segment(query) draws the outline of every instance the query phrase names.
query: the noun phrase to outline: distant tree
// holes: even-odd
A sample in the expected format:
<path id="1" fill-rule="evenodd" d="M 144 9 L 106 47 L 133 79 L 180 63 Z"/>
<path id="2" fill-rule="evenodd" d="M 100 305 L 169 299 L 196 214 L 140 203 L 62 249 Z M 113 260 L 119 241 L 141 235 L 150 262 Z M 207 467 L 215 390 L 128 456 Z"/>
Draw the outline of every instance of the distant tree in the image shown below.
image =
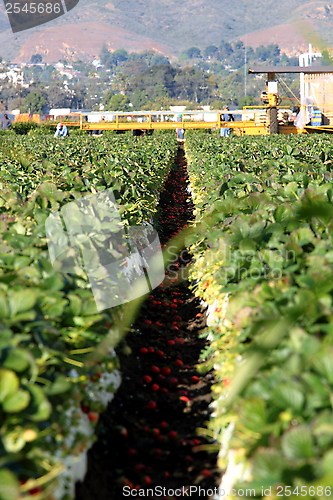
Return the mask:
<path id="1" fill-rule="evenodd" d="M 258 103 L 257 99 L 255 97 L 251 96 L 247 96 L 239 99 L 238 102 L 239 107 L 241 108 L 245 106 L 250 106 L 257 105 Z"/>
<path id="2" fill-rule="evenodd" d="M 100 60 L 103 65 L 108 65 L 109 60 L 111 55 L 111 53 L 108 48 L 108 46 L 104 43 L 102 47 L 100 52 L 99 57 Z"/>
<path id="3" fill-rule="evenodd" d="M 122 69 L 123 73 L 130 76 L 135 76 L 143 72 L 147 69 L 147 65 L 142 61 L 128 61 L 124 66 Z"/>
<path id="4" fill-rule="evenodd" d="M 234 51 L 243 50 L 245 49 L 244 43 L 240 40 L 239 40 L 234 43 Z"/>
<path id="5" fill-rule="evenodd" d="M 165 56 L 161 54 L 155 54 L 151 61 L 151 65 L 157 65 L 170 64 L 170 63 L 169 59 Z"/>
<path id="6" fill-rule="evenodd" d="M 111 54 L 111 59 L 115 65 L 119 65 L 119 63 L 124 62 L 128 60 L 128 53 L 125 49 L 121 48 L 116 50 Z"/>
<path id="7" fill-rule="evenodd" d="M 34 64 L 42 63 L 43 57 L 41 54 L 35 54 L 31 56 L 31 63 Z"/>
<path id="8" fill-rule="evenodd" d="M 321 65 L 324 66 L 332 66 L 333 64 L 333 57 L 331 53 L 326 49 L 325 48 L 322 52 Z"/>
<path id="9" fill-rule="evenodd" d="M 64 108 L 71 107 L 72 96 L 65 92 L 59 85 L 55 84 L 54 83 L 51 87 L 51 84 L 47 90 L 48 103 L 51 108 L 58 108 L 56 107 Z"/>
<path id="10" fill-rule="evenodd" d="M 137 52 L 133 52 L 128 55 L 128 61 L 140 61 L 144 62 L 149 67 L 152 63 L 152 59 L 156 56 L 156 52 L 151 50 L 143 50 L 145 51 Z"/>
<path id="11" fill-rule="evenodd" d="M 266 46 L 261 45 L 257 48 L 255 54 L 258 59 L 263 62 L 268 61 L 273 64 L 276 64 L 280 62 L 281 58 L 281 52 L 279 46 L 276 44 L 270 44 Z"/>
<path id="12" fill-rule="evenodd" d="M 199 48 L 195 47 L 188 48 L 185 52 L 191 60 L 192 59 L 197 58 L 201 58 L 201 52 Z"/>
<path id="13" fill-rule="evenodd" d="M 232 45 L 228 42 L 223 41 L 220 43 L 219 50 L 219 54 L 220 60 L 226 59 L 227 58 L 233 53 L 233 49 Z"/>
<path id="14" fill-rule="evenodd" d="M 211 58 L 215 57 L 218 53 L 219 50 L 218 47 L 214 46 L 215 45 L 210 45 L 204 49 L 204 56 L 207 58 Z"/>
<path id="15" fill-rule="evenodd" d="M 269 60 L 270 60 L 272 64 L 277 64 L 280 62 L 281 58 L 281 51 L 278 45 L 276 44 L 270 44 L 266 47 L 269 49 L 270 53 Z"/>
<path id="16" fill-rule="evenodd" d="M 222 110 L 223 106 L 226 105 L 226 102 L 221 100 L 214 100 L 216 101 L 212 101 L 210 104 L 212 110 Z"/>
<path id="17" fill-rule="evenodd" d="M 129 109 L 129 105 L 130 101 L 128 97 L 128 96 L 120 94 L 114 94 L 106 105 L 106 110 L 111 111 L 128 111 Z"/>
<path id="18" fill-rule="evenodd" d="M 134 110 L 142 110 L 148 101 L 149 100 L 147 92 L 143 90 L 136 89 L 132 94 L 131 97 L 131 101 Z"/>
<path id="19" fill-rule="evenodd" d="M 24 99 L 24 104 L 27 109 L 28 113 L 41 113 L 43 112 L 43 108 L 46 106 L 47 102 L 46 100 L 40 92 L 36 91 L 31 91 Z"/>

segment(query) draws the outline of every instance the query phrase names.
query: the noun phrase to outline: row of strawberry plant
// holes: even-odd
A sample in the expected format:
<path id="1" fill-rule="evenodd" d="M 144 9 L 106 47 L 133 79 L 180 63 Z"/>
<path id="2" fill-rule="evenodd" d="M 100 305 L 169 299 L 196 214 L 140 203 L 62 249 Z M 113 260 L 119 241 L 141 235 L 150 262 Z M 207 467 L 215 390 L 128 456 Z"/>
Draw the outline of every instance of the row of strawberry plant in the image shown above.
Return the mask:
<path id="1" fill-rule="evenodd" d="M 217 439 L 223 444 L 220 467 L 227 469 L 224 485 L 230 480 L 239 488 L 250 488 L 257 497 L 297 496 L 301 494 L 305 498 L 327 496 L 332 491 L 333 439 L 332 389 L 333 379 L 333 204 L 333 146 L 330 136 L 297 136 L 289 137 L 231 138 L 223 141 L 213 135 L 193 133 L 187 138 L 186 147 L 191 185 L 196 205 L 197 237 L 192 242 L 191 250 L 195 258 L 192 274 L 196 294 L 204 298 L 213 317 L 212 325 L 206 333 L 212 341 L 210 347 L 203 355 L 204 367 L 216 369 L 214 416 L 210 425 Z M 233 477 L 237 461 L 243 464 L 241 478 Z"/>
<path id="2" fill-rule="evenodd" d="M 91 438 L 90 424 L 94 425 L 119 381 L 113 373 L 119 365 L 111 350 L 119 339 L 119 325 L 124 319 L 124 312 L 121 306 L 101 312 L 97 311 L 88 278 L 85 274 L 60 274 L 52 267 L 49 257 L 45 232 L 45 222 L 50 213 L 68 202 L 112 187 L 124 224 L 140 224 L 154 217 L 160 190 L 172 164 L 175 142 L 171 134 L 158 134 L 153 138 L 146 138 L 139 142 L 126 136 L 97 138 L 70 138 L 64 141 L 40 137 L 37 141 L 30 137 L 6 137 L 0 145 L 0 317 L 1 321 L 0 352 L 0 500 L 14 500 L 32 495 L 34 499 L 50 499 L 68 454 L 80 457 Z M 92 355 L 104 339 L 108 338 L 107 348 L 92 359 Z M 71 486 L 63 485 L 60 496 L 71 498 Z"/>

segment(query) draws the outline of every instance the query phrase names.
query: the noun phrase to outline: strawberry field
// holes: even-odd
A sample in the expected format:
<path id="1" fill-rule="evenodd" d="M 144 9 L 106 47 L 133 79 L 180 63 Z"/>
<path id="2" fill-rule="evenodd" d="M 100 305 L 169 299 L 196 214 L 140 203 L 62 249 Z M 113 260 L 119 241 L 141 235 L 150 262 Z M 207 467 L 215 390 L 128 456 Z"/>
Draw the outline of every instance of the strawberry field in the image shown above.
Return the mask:
<path id="1" fill-rule="evenodd" d="M 333 257 L 332 252 L 332 159 L 333 147 L 330 137 L 301 137 L 237 138 L 223 142 L 209 135 L 192 134 L 186 143 L 189 173 L 194 196 L 199 234 L 193 239 L 191 249 L 195 262 L 191 278 L 196 280 L 195 293 L 210 304 L 209 348 L 203 353 L 206 368 L 215 367 L 216 382 L 213 388 L 215 403 L 210 429 L 221 443 L 220 468 L 226 471 L 224 485 L 230 479 L 236 488 L 253 488 L 258 497 L 269 496 L 316 498 L 331 496 L 333 482 L 332 465 L 333 452 L 332 377 L 333 373 L 332 324 Z"/>
<path id="2" fill-rule="evenodd" d="M 249 497 L 262 498 L 295 497 L 314 498 L 331 497 L 333 486 L 333 425 L 332 402 L 333 366 L 333 208 L 333 147 L 330 136 L 220 137 L 212 133 L 188 132 L 183 155 L 172 134 L 162 132 L 139 139 L 122 134 L 94 138 L 79 136 L 57 141 L 45 134 L 28 136 L 1 135 L 0 153 L 0 319 L 0 500 L 38 499 L 82 500 L 123 498 L 124 486 L 130 497 L 160 485 L 167 490 L 155 498 L 176 498 L 176 488 L 192 488 L 220 489 L 214 500 L 235 487 L 233 498 Z M 156 289 L 136 302 L 98 311 L 86 272 L 61 274 L 51 265 L 44 224 L 49 215 L 71 201 L 112 188 L 125 227 L 150 223 L 157 229 L 165 253 L 166 279 Z M 86 455 L 97 433 L 98 439 L 89 453 L 86 476 Z"/>

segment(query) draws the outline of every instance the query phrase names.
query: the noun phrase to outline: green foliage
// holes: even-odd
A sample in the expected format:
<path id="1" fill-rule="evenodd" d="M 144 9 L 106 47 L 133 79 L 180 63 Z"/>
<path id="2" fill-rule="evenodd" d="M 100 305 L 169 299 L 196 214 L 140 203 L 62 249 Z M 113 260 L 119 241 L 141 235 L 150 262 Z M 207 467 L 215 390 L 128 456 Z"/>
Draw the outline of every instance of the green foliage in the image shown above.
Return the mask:
<path id="1" fill-rule="evenodd" d="M 130 101 L 128 97 L 124 95 L 120 94 L 114 94 L 106 104 L 105 110 L 110 111 L 128 111 L 129 107 L 129 105 L 128 107 Z"/>
<path id="2" fill-rule="evenodd" d="M 46 106 L 47 102 L 43 95 L 39 92 L 35 91 L 31 91 L 24 99 L 24 104 L 28 111 L 33 114 L 34 113 L 41 113 L 43 112 L 43 108 Z"/>
<path id="3" fill-rule="evenodd" d="M 41 54 L 33 54 L 31 57 L 31 63 L 34 64 L 42 63 L 43 57 Z"/>
<path id="4" fill-rule="evenodd" d="M 38 125 L 37 123 L 31 121 L 27 122 L 17 122 L 19 121 L 15 122 L 11 125 L 11 130 L 12 130 L 18 135 L 26 135 L 32 130 L 37 129 Z"/>
<path id="5" fill-rule="evenodd" d="M 136 225 L 152 219 L 157 210 L 156 206 L 162 184 L 171 167 L 175 142 L 174 134 L 158 133 L 137 143 L 130 135 L 116 136 L 103 136 L 97 141 L 89 137 L 70 137 L 65 141 L 58 141 L 47 136 L 3 137 L 0 149 L 0 414 L 0 500 L 18 500 L 22 494 L 40 484 L 52 490 L 56 476 L 61 471 L 57 458 L 81 452 L 87 440 L 77 429 L 82 415 L 80 404 L 98 412 L 104 409 L 104 405 L 90 396 L 101 388 L 98 375 L 111 373 L 117 366 L 117 361 L 110 352 L 127 330 L 132 312 L 120 306 L 98 314 L 87 274 L 60 274 L 50 264 L 44 225 L 48 215 L 74 199 L 109 188 L 113 189 L 123 219 L 127 225 Z M 73 437 L 70 446 L 66 445 L 69 432 Z M 21 486 L 27 480 L 30 487 Z"/>
<path id="6" fill-rule="evenodd" d="M 205 368 L 215 367 L 217 382 L 213 388 L 215 395 L 215 418 L 211 420 L 210 426 L 218 439 L 226 439 L 228 423 L 235 425 L 228 447 L 243 450 L 244 461 L 251 466 L 252 477 L 245 486 L 255 488 L 259 498 L 262 494 L 261 486 L 272 487 L 275 496 L 278 484 L 296 488 L 302 486 L 333 486 L 333 478 L 329 468 L 333 447 L 333 422 L 331 389 L 333 381 L 333 261 L 332 257 L 333 235 L 332 182 L 333 148 L 330 136 L 246 137 L 233 137 L 223 142 L 217 136 L 193 132 L 187 135 L 186 147 L 191 181 L 197 208 L 197 223 L 201 239 L 193 242 L 191 250 L 195 259 L 192 275 L 196 295 L 202 297 L 213 307 L 214 324 L 208 331 L 211 344 L 203 355 Z M 222 455 L 221 466 L 227 466 L 226 456 Z"/>

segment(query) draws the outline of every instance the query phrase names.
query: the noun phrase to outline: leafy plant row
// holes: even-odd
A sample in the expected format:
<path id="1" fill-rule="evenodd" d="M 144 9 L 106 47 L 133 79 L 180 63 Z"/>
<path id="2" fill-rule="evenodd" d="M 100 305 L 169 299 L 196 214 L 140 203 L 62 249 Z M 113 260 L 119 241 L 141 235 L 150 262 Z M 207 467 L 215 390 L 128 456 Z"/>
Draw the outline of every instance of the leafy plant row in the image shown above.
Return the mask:
<path id="1" fill-rule="evenodd" d="M 195 258 L 192 274 L 196 293 L 208 302 L 214 324 L 206 331 L 212 343 L 203 356 L 205 367 L 216 369 L 214 415 L 209 425 L 222 445 L 221 466 L 236 488 L 254 488 L 256 497 L 320 498 L 330 496 L 333 485 L 333 415 L 332 411 L 333 365 L 333 144 L 330 136 L 274 136 L 253 138 L 233 137 L 224 141 L 213 135 L 194 133 L 188 135 L 186 145 L 189 172 L 196 208 L 196 221 L 199 237 L 193 242 L 191 250 Z M 243 473 L 234 475 L 237 468 Z"/>
<path id="2" fill-rule="evenodd" d="M 174 137 L 164 133 L 139 141 L 128 137 L 72 138 L 62 141 L 47 137 L 16 137 L 10 136 L 2 141 L 0 148 L 0 431 L 0 500 L 15 500 L 31 495 L 36 499 L 51 498 L 59 474 L 68 455 L 80 455 L 91 438 L 90 425 L 94 425 L 116 387 L 117 379 L 113 374 L 118 364 L 112 349 L 120 339 L 124 313 L 121 306 L 98 313 L 86 274 L 59 274 L 52 266 L 49 258 L 44 224 L 50 213 L 68 202 L 89 194 L 112 188 L 125 224 L 130 225 L 140 224 L 155 217 L 160 189 L 170 169 L 174 153 Z M 109 340 L 103 349 L 96 350 L 105 339 Z"/>

